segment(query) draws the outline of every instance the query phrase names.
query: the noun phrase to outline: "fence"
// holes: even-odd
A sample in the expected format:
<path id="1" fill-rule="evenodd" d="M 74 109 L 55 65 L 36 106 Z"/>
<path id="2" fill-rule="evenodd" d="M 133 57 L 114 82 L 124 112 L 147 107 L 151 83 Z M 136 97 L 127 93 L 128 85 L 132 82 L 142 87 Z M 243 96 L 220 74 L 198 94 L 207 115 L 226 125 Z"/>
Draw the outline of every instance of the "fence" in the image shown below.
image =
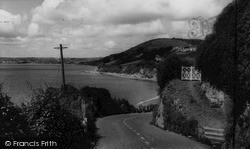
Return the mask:
<path id="1" fill-rule="evenodd" d="M 201 74 L 197 69 L 196 71 L 195 67 L 191 66 L 192 67 L 184 67 L 182 66 L 181 80 L 197 81 L 201 81 Z"/>
<path id="2" fill-rule="evenodd" d="M 208 127 L 204 127 L 200 125 L 198 125 L 198 127 L 199 131 L 198 131 L 200 138 L 204 137 L 211 141 L 212 144 L 220 144 L 224 142 L 225 140 L 225 130 L 223 129 L 219 129 Z"/>

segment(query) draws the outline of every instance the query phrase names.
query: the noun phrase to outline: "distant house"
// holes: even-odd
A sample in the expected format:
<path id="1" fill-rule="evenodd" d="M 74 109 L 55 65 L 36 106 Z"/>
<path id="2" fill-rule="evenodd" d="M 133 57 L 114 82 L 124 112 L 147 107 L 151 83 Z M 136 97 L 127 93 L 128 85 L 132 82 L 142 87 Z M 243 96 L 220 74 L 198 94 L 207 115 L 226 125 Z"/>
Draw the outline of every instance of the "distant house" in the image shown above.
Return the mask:
<path id="1" fill-rule="evenodd" d="M 163 61 L 162 57 L 161 57 L 158 55 L 156 55 L 155 60 L 156 62 L 160 62 Z"/>
<path id="2" fill-rule="evenodd" d="M 170 51 L 173 52 L 181 52 L 182 48 L 180 47 L 175 47 Z"/>
<path id="3" fill-rule="evenodd" d="M 192 51 L 192 52 L 197 50 L 197 47 L 192 46 L 189 46 L 185 47 L 175 47 L 170 51 L 173 52 L 188 52 Z"/>
<path id="4" fill-rule="evenodd" d="M 197 48 L 192 46 L 188 47 L 184 47 L 181 51 L 183 52 L 196 51 Z"/>

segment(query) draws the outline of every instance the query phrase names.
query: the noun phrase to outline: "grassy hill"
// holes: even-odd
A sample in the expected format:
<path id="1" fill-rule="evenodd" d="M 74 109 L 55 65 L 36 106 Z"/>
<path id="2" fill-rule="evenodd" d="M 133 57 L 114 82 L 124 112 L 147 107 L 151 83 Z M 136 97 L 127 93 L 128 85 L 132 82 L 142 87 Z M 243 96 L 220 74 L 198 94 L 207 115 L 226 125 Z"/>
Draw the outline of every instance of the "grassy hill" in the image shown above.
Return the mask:
<path id="1" fill-rule="evenodd" d="M 155 60 L 156 55 L 158 55 L 162 57 L 168 55 L 174 46 L 175 47 L 186 47 L 191 45 L 195 46 L 200 44 L 202 40 L 190 39 L 180 39 L 174 38 L 170 39 L 162 38 L 160 39 L 155 39 L 142 43 L 123 52 L 117 54 L 113 54 L 96 61 L 91 61 L 96 65 L 100 64 L 115 65 L 119 65 L 143 60 L 146 61 L 151 61 Z"/>
<path id="2" fill-rule="evenodd" d="M 137 74 L 142 75 L 138 77 L 147 78 L 151 78 L 155 76 L 156 72 L 155 67 L 156 69 L 156 65 L 169 55 L 174 47 L 183 47 L 196 46 L 200 44 L 202 40 L 192 39 L 185 39 L 173 38 L 169 39 L 163 38 L 159 38 L 161 39 L 155 39 L 142 43 L 123 52 L 115 54 L 110 55 L 99 60 L 86 63 L 87 64 L 94 65 L 98 66 L 98 71 L 103 72 L 119 73 L 128 74 Z"/>

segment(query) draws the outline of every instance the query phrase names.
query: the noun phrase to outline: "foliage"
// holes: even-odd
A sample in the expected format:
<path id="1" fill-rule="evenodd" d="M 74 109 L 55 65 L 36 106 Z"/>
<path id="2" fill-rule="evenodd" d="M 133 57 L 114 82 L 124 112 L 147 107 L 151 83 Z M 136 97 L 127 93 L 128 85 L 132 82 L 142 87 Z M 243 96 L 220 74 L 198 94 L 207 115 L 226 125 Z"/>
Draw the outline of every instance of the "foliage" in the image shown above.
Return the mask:
<path id="1" fill-rule="evenodd" d="M 231 3 L 226 7 L 218 17 L 216 22 L 214 25 L 214 31 L 211 35 L 207 36 L 205 40 L 198 49 L 199 53 L 198 57 L 197 62 L 199 68 L 202 72 L 202 77 L 203 81 L 209 82 L 213 85 L 222 90 L 227 94 L 231 96 L 234 101 L 234 105 L 232 110 L 228 115 L 228 119 L 229 125 L 233 126 L 233 118 L 236 122 L 240 116 L 244 111 L 248 102 L 250 101 L 250 61 L 250 29 L 249 31 L 250 23 L 250 1 L 246 0 L 238 0 Z M 234 133 L 233 134 L 234 129 L 232 126 L 227 133 L 227 137 L 229 140 L 233 137 Z M 236 7 L 236 2 L 237 2 L 237 10 Z M 236 24 L 235 19 L 237 22 Z"/>
<path id="2" fill-rule="evenodd" d="M 25 115 L 23 115 L 22 110 L 21 108 L 14 106 L 14 104 L 10 101 L 10 97 L 2 91 L 2 84 L 0 84 L 0 119 L 1 123 L 0 124 L 1 129 L 0 130 L 0 137 L 3 138 L 8 138 L 12 140 L 15 138 L 25 137 L 29 137 L 31 134 L 28 127 L 27 126 L 27 121 Z"/>
<path id="3" fill-rule="evenodd" d="M 131 62 L 140 60 L 151 61 L 155 59 L 156 55 L 158 55 L 162 57 L 166 56 L 169 54 L 173 47 L 185 47 L 191 45 L 189 44 L 196 45 L 200 44 L 202 40 L 184 39 L 174 39 L 176 38 L 170 39 L 166 39 L 162 38 L 164 39 L 155 39 L 147 41 L 118 54 L 113 54 L 103 58 L 92 63 L 99 64 L 107 63 L 112 61 L 116 61 L 115 65 L 119 65 Z"/>
<path id="4" fill-rule="evenodd" d="M 195 138 L 198 138 L 198 134 L 197 130 L 198 128 L 198 124 L 197 120 L 191 118 L 189 119 L 185 116 L 176 108 L 174 104 L 172 104 L 172 100 L 169 98 L 163 101 L 164 108 L 163 115 L 164 121 L 164 125 L 165 129 L 176 132 L 176 133 L 180 133 L 186 136 L 191 136 Z"/>
<path id="5" fill-rule="evenodd" d="M 108 90 L 100 88 L 88 87 L 83 87 L 80 91 L 81 95 L 87 99 L 88 99 L 87 103 L 89 103 L 93 108 L 94 116 L 97 117 L 102 117 L 110 115 L 118 114 L 135 112 L 135 110 L 134 106 L 130 105 L 128 101 L 124 99 L 112 99 L 112 98 Z"/>
<path id="6" fill-rule="evenodd" d="M 173 54 L 171 55 L 170 55 L 161 63 L 157 66 L 157 81 L 160 88 L 160 92 L 162 91 L 168 82 L 174 79 L 181 79 L 181 67 L 184 66 L 190 66 L 193 64 L 186 60 L 185 59 L 185 55 L 184 57 L 176 55 L 177 54 Z"/>
<path id="7" fill-rule="evenodd" d="M 171 50 L 175 47 L 186 47 L 192 45 L 197 45 L 201 43 L 201 40 L 195 39 L 178 39 L 172 38 L 174 39 L 154 39 L 143 43 L 131 48 L 126 51 L 119 53 L 110 55 L 96 61 L 90 62 L 91 63 L 89 64 L 98 65 L 98 71 L 103 72 L 123 73 L 128 74 L 139 74 L 144 78 L 152 78 L 156 76 L 156 74 L 155 70 L 158 63 L 171 54 Z"/>
<path id="8" fill-rule="evenodd" d="M 118 65 L 113 65 L 111 66 L 103 64 L 98 66 L 98 71 L 103 72 L 118 73 L 120 73 L 122 71 L 122 67 Z"/>
<path id="9" fill-rule="evenodd" d="M 1 130 L 0 137 L 13 139 L 20 138 L 25 138 L 25 140 L 33 138 L 29 141 L 50 140 L 56 141 L 59 148 L 72 148 L 83 147 L 91 148 L 96 144 L 98 137 L 96 133 L 97 129 L 95 123 L 97 117 L 107 116 L 109 115 L 134 112 L 137 110 L 124 99 L 112 99 L 108 90 L 100 88 L 83 87 L 80 90 L 69 85 L 66 85 L 64 89 L 58 88 L 48 87 L 45 89 L 38 89 L 34 91 L 31 101 L 26 105 L 22 105 L 22 108 L 15 107 L 10 101 L 10 98 L 6 94 L 2 92 L 2 86 L 0 86 L 0 99 L 1 113 L 0 117 L 1 123 Z M 87 121 L 87 125 L 83 126 L 81 121 L 83 116 L 81 106 L 77 107 L 73 107 L 74 103 L 78 103 L 79 100 L 86 105 L 85 114 Z M 71 111 L 77 111 L 75 113 Z"/>
<path id="10" fill-rule="evenodd" d="M 28 122 L 31 129 L 37 139 L 45 138 L 51 140 L 57 140 L 57 144 L 62 148 L 71 148 L 76 147 L 83 144 L 87 145 L 87 142 L 84 142 L 86 136 L 85 133 L 84 128 L 81 123 L 81 119 L 69 112 L 69 110 L 60 105 L 60 100 L 63 94 L 60 88 L 55 88 L 49 87 L 44 90 L 41 89 L 37 91 L 31 100 L 29 104 L 25 106 L 25 111 L 28 118 Z"/>
<path id="11" fill-rule="evenodd" d="M 119 73 L 128 74 L 139 74 L 143 77 L 147 78 L 151 78 L 155 76 L 155 72 L 156 64 L 155 62 L 147 61 L 142 60 L 142 61 L 130 63 L 131 64 L 117 65 L 107 65 L 103 64 L 98 66 L 98 71 L 101 72 Z"/>
<path id="12" fill-rule="evenodd" d="M 238 12 L 235 12 L 235 3 L 229 4 L 218 17 L 217 21 L 214 26 L 214 33 L 208 36 L 198 49 L 200 52 L 197 62 L 200 69 L 201 69 L 203 77 L 202 79 L 208 81 L 213 85 L 224 91 L 233 97 L 237 95 L 235 102 L 235 110 L 236 119 L 242 113 L 244 108 L 241 108 L 246 104 L 246 100 L 250 99 L 249 91 L 249 78 L 250 54 L 249 43 L 250 39 L 249 34 L 250 17 L 249 10 L 250 2 L 243 0 L 239 0 L 238 5 Z M 235 14 L 237 14 L 237 40 L 235 46 Z"/>
<path id="13" fill-rule="evenodd" d="M 250 146 L 250 115 L 247 116 L 243 115 L 239 118 L 237 125 L 236 126 L 236 140 L 239 147 L 244 146 L 247 148 L 249 148 Z"/>

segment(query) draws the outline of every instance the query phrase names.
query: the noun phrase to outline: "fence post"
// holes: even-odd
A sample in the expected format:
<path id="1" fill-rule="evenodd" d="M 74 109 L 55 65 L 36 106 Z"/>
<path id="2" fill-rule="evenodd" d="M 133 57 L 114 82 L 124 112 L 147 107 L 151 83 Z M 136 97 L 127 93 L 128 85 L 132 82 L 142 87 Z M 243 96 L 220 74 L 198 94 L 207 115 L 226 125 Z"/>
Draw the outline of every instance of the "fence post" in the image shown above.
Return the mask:
<path id="1" fill-rule="evenodd" d="M 190 68 L 190 82 L 192 80 L 192 76 L 193 72 L 192 69 L 192 65 Z"/>
<path id="2" fill-rule="evenodd" d="M 200 80 L 201 83 L 201 79 L 202 75 L 201 72 L 199 72 L 200 76 L 199 80 Z"/>
<path id="3" fill-rule="evenodd" d="M 183 66 L 181 66 L 181 79 L 182 81 L 184 77 L 183 76 Z"/>

